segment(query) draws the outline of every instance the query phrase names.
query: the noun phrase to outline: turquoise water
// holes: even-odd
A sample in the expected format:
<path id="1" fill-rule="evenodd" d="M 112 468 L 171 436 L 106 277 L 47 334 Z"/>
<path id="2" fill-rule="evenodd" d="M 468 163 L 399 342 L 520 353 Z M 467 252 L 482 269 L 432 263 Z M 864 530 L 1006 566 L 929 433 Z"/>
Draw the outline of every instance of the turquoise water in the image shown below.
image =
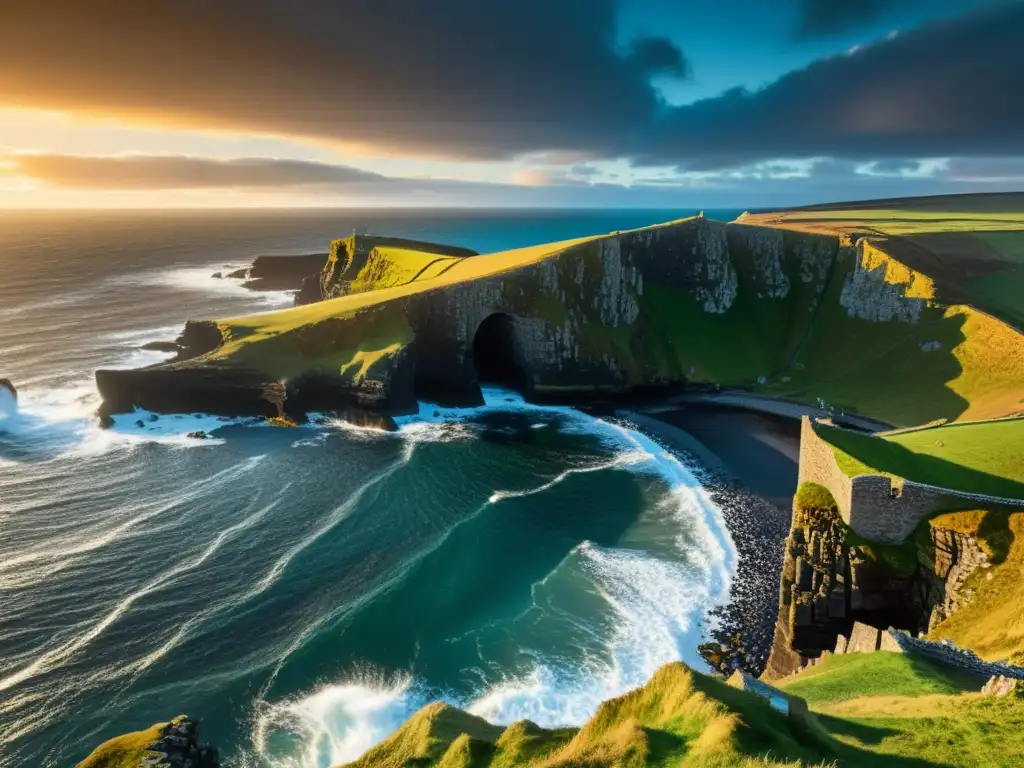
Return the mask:
<path id="1" fill-rule="evenodd" d="M 546 726 L 581 723 L 607 698 L 642 683 L 661 664 L 681 657 L 695 664 L 706 611 L 725 598 L 736 557 L 717 508 L 699 485 L 698 472 L 626 425 L 595 419 L 570 409 L 531 406 L 512 393 L 488 389 L 483 408 L 454 410 L 425 405 L 391 434 L 331 421 L 288 431 L 201 415 L 121 417 L 113 430 L 98 429 L 91 372 L 99 366 L 136 366 L 162 357 L 137 350 L 144 341 L 171 337 L 185 318 L 257 311 L 290 303 L 288 295 L 250 293 L 209 273 L 259 254 L 315 251 L 368 219 L 371 231 L 444 240 L 486 251 L 652 223 L 689 212 L 437 213 L 362 212 L 259 215 L 58 215 L 0 219 L 0 376 L 10 376 L 22 391 L 17 410 L 0 402 L 0 703 L 0 766 L 70 766 L 106 738 L 186 712 L 203 720 L 202 732 L 233 766 L 327 766 L 355 758 L 429 700 L 442 698 L 501 724 L 527 717 Z M 195 428 L 215 430 L 212 441 L 187 438 Z"/>

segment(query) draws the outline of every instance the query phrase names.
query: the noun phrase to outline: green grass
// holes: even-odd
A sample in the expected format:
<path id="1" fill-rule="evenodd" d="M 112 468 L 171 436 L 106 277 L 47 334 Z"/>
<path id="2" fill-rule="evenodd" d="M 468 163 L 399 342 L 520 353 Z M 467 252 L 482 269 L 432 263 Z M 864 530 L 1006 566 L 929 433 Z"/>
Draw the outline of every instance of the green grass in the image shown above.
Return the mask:
<path id="1" fill-rule="evenodd" d="M 1015 698 L 991 699 L 976 693 L 984 681 L 978 678 L 964 677 L 903 654 L 880 652 L 829 657 L 810 669 L 776 683 L 783 691 L 806 698 L 821 729 L 839 743 L 840 765 L 905 766 L 980 766 L 1006 768 L 1024 763 L 1024 701 Z M 852 754 L 843 751 L 843 747 L 853 749 Z"/>
<path id="2" fill-rule="evenodd" d="M 828 742 L 812 731 L 797 726 L 758 697 L 692 671 L 681 664 L 663 666 L 644 687 L 602 704 L 593 717 L 580 729 L 545 730 L 529 722 L 519 722 L 503 730 L 445 705 L 435 704 L 420 711 L 387 740 L 363 755 L 351 768 L 384 768 L 442 766 L 448 768 L 533 766 L 537 768 L 567 768 L 571 766 L 616 766 L 627 768 L 654 766 L 734 766 L 738 768 L 815 764 L 830 754 Z"/>
<path id="3" fill-rule="evenodd" d="M 984 680 L 956 674 L 909 655 L 889 652 L 847 654 L 829 657 L 817 665 L 774 684 L 788 693 L 804 698 L 811 707 L 873 696 L 896 696 L 957 695 L 963 692 L 980 690 Z"/>
<path id="4" fill-rule="evenodd" d="M 365 264 L 350 284 L 351 293 L 357 293 L 403 285 L 418 279 L 430 279 L 459 261 L 459 257 L 441 256 L 435 253 L 395 247 L 380 246 L 372 250 Z"/>
<path id="5" fill-rule="evenodd" d="M 177 721 L 176 717 L 171 723 L 158 723 L 143 731 L 132 732 L 110 739 L 99 746 L 84 760 L 78 764 L 77 768 L 136 768 L 147 755 L 146 747 L 161 738 L 168 727 Z"/>
<path id="6" fill-rule="evenodd" d="M 992 421 L 947 425 L 876 436 L 815 423 L 815 432 L 832 445 L 840 469 L 849 477 L 870 474 L 881 474 L 959 491 L 1011 498 L 1024 499 L 1024 417 Z"/>
<path id="7" fill-rule="evenodd" d="M 804 482 L 799 485 L 795 498 L 798 509 L 802 512 L 813 510 L 828 510 L 837 511 L 836 501 L 828 489 L 816 483 Z"/>

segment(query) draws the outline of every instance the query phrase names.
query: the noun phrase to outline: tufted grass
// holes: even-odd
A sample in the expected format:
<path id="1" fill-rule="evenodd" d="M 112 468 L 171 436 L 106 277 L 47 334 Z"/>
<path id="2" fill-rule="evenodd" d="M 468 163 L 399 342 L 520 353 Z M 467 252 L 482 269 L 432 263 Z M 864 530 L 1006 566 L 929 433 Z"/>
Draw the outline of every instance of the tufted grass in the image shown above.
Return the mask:
<path id="1" fill-rule="evenodd" d="M 909 655 L 889 652 L 844 654 L 828 657 L 821 662 L 775 684 L 786 692 L 806 699 L 810 706 L 830 704 L 866 697 L 881 696 L 897 696 L 912 697 L 930 695 L 958 695 L 963 692 L 980 690 L 984 681 L 974 677 L 959 675 Z"/>
<path id="2" fill-rule="evenodd" d="M 136 768 L 147 755 L 146 747 L 161 738 L 167 728 L 180 718 L 176 718 L 169 723 L 158 723 L 145 730 L 129 733 L 110 739 L 99 746 L 84 760 L 78 764 L 77 768 Z"/>
<path id="3" fill-rule="evenodd" d="M 568 768 L 572 766 L 616 766 L 627 768 L 654 766 L 734 766 L 738 768 L 817 765 L 829 756 L 829 744 L 815 732 L 798 726 L 758 697 L 692 671 L 678 663 L 662 667 L 644 687 L 603 703 L 593 717 L 581 728 L 547 730 L 525 720 L 503 729 L 443 704 L 433 704 L 420 711 L 388 739 L 368 752 L 349 768 L 397 768 L 401 766 L 468 768 L 531 766 L 535 768 Z"/>

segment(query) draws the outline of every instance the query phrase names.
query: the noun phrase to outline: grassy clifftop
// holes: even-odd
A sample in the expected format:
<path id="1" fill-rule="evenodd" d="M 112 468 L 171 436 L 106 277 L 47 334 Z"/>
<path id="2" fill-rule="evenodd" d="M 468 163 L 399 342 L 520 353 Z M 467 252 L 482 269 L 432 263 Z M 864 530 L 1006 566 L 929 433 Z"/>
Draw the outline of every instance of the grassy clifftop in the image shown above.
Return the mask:
<path id="1" fill-rule="evenodd" d="M 848 476 L 880 474 L 969 493 L 1024 499 L 1024 417 L 999 420 L 945 425 L 897 432 L 878 436 L 817 424 L 812 427 L 833 449 L 839 468 Z"/>

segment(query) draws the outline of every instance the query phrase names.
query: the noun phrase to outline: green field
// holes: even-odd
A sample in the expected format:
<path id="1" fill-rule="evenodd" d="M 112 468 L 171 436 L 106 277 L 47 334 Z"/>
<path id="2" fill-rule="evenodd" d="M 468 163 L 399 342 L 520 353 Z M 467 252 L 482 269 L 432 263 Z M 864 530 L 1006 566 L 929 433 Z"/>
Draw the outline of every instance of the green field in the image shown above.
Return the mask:
<path id="1" fill-rule="evenodd" d="M 1024 700 L 1017 698 L 987 698 L 977 693 L 984 680 L 958 676 L 907 655 L 884 652 L 829 657 L 813 667 L 776 684 L 785 691 L 806 698 L 818 725 L 841 745 L 839 765 L 861 764 L 857 757 L 851 759 L 841 749 L 870 750 L 874 759 L 863 764 L 881 766 L 969 766 L 1005 768 L 1024 764 Z"/>
<path id="2" fill-rule="evenodd" d="M 964 492 L 1019 499 L 1024 499 L 1024 417 L 992 421 L 947 425 L 876 436 L 819 424 L 814 425 L 815 432 L 832 446 L 840 469 L 849 477 L 871 474 L 880 474 Z"/>

